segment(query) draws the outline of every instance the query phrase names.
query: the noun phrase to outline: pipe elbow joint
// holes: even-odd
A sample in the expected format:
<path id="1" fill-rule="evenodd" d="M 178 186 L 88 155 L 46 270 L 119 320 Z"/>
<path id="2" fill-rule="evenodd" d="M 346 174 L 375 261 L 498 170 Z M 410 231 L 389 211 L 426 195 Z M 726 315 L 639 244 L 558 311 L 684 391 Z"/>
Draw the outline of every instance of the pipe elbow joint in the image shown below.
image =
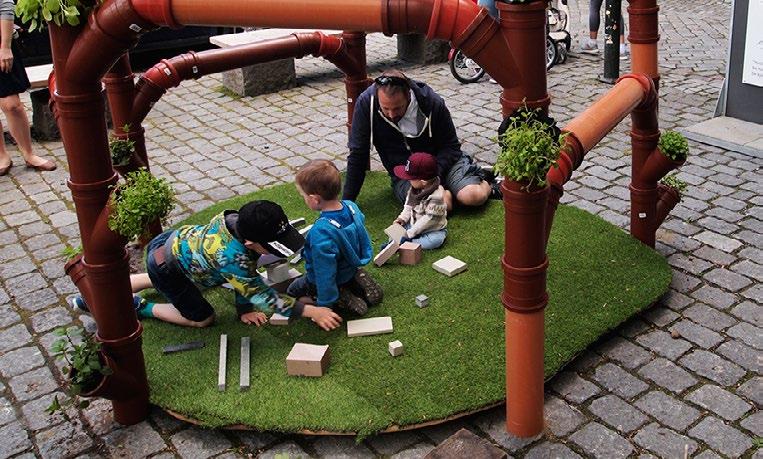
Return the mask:
<path id="1" fill-rule="evenodd" d="M 171 0 L 128 0 L 135 12 L 142 18 L 147 21 L 160 26 L 166 26 L 175 29 L 183 27 L 175 18 L 172 13 Z"/>
<path id="2" fill-rule="evenodd" d="M 658 96 L 654 80 L 647 75 L 643 74 L 635 74 L 631 73 L 618 78 L 617 83 L 626 79 L 634 79 L 641 85 L 644 92 L 644 96 L 640 104 L 635 108 L 639 110 L 651 109 L 657 102 Z"/>

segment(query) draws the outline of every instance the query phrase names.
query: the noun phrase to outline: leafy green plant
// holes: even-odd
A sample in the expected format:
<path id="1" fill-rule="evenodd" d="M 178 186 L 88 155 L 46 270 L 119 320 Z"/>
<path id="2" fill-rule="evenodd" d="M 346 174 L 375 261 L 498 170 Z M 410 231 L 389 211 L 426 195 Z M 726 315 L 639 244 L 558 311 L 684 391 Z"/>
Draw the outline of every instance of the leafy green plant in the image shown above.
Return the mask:
<path id="1" fill-rule="evenodd" d="M 46 22 L 53 22 L 59 26 L 66 24 L 73 26 L 80 24 L 80 17 L 87 13 L 91 7 L 85 5 L 78 0 L 18 0 L 15 9 L 16 15 L 20 17 L 23 23 L 29 23 L 29 31 L 44 30 Z"/>
<path id="2" fill-rule="evenodd" d="M 661 183 L 676 190 L 679 194 L 683 194 L 687 187 L 688 186 L 686 182 L 678 178 L 676 173 L 675 173 L 665 177 L 661 180 Z"/>
<path id="3" fill-rule="evenodd" d="M 661 134 L 658 144 L 659 148 L 665 156 L 674 161 L 682 161 L 686 159 L 689 149 L 688 142 L 684 136 L 678 132 L 674 131 L 666 131 Z"/>
<path id="4" fill-rule="evenodd" d="M 60 254 L 68 260 L 72 259 L 83 252 L 83 248 L 81 244 L 75 247 L 67 245 L 61 250 Z"/>
<path id="5" fill-rule="evenodd" d="M 512 117 L 504 133 L 498 136 L 498 141 L 500 149 L 494 168 L 497 174 L 503 175 L 508 179 L 526 184 L 525 189 L 535 186 L 542 187 L 546 185 L 546 175 L 559 156 L 564 135 L 560 135 L 556 129 L 539 119 L 539 113 L 525 109 L 519 111 L 516 116 Z"/>
<path id="6" fill-rule="evenodd" d="M 108 224 L 110 229 L 127 238 L 132 239 L 146 234 L 148 224 L 158 219 L 163 221 L 174 207 L 174 192 L 168 182 L 164 179 L 156 178 L 145 168 L 129 173 L 125 176 L 125 182 L 115 187 L 111 194 L 110 205 L 112 210 Z"/>
<path id="7" fill-rule="evenodd" d="M 102 362 L 100 356 L 101 344 L 95 340 L 94 335 L 86 332 L 81 326 L 67 327 L 62 327 L 55 330 L 54 335 L 59 337 L 51 346 L 50 350 L 55 359 L 64 361 L 65 365 L 62 370 L 68 378 L 68 382 L 64 390 L 65 396 L 61 399 L 56 395 L 50 405 L 45 410 L 50 416 L 59 411 L 66 420 L 70 419 L 66 412 L 70 407 L 85 408 L 90 404 L 88 400 L 80 400 L 79 395 L 92 390 L 96 388 L 104 376 L 111 374 L 112 370 Z"/>
<path id="8" fill-rule="evenodd" d="M 129 138 L 125 139 L 121 139 L 115 136 L 111 136 L 109 143 L 109 147 L 113 166 L 123 166 L 128 164 L 131 156 L 134 151 L 135 142 Z M 128 133 L 130 128 L 129 124 L 125 124 L 122 128 L 123 133 Z"/>

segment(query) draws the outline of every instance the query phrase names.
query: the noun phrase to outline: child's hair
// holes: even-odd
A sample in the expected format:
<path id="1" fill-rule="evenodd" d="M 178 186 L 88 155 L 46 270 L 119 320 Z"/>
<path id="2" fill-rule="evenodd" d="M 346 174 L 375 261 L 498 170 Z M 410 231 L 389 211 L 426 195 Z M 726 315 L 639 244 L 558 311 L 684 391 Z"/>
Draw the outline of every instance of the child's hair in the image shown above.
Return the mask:
<path id="1" fill-rule="evenodd" d="M 341 189 L 341 179 L 339 171 L 331 161 L 325 160 L 312 160 L 300 168 L 296 176 L 296 182 L 303 192 L 309 195 L 312 194 L 318 195 L 325 200 L 332 200 L 337 199 Z"/>

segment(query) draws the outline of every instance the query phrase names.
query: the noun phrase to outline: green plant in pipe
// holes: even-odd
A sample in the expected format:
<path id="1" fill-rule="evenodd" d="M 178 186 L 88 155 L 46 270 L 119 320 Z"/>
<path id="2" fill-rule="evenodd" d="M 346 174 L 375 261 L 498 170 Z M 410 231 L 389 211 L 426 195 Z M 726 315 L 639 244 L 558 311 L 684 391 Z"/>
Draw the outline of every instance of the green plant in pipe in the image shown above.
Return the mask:
<path id="1" fill-rule="evenodd" d="M 525 109 L 520 109 L 510 120 L 506 130 L 498 136 L 497 140 L 500 148 L 494 168 L 495 172 L 502 175 L 507 179 L 525 184 L 525 188 L 536 187 L 544 187 L 546 183 L 546 176 L 550 168 L 558 160 L 561 150 L 564 134 L 559 134 L 555 128 L 539 119 L 539 112 Z"/>
<path id="2" fill-rule="evenodd" d="M 115 136 L 112 136 L 109 141 L 109 147 L 113 166 L 124 166 L 128 164 L 130 160 L 130 158 L 134 151 L 135 142 L 130 139 L 121 139 Z M 121 129 L 125 133 L 129 132 L 130 127 L 129 124 L 125 124 Z"/>
<path id="3" fill-rule="evenodd" d="M 42 30 L 45 28 L 45 23 L 53 21 L 58 27 L 66 24 L 73 26 L 79 25 L 81 16 L 92 8 L 92 3 L 86 5 L 78 0 L 18 0 L 15 9 L 16 15 L 21 18 L 23 23 L 29 23 L 29 31 Z"/>
<path id="4" fill-rule="evenodd" d="M 108 225 L 110 229 L 129 239 L 133 239 L 145 235 L 149 224 L 157 219 L 163 221 L 175 206 L 174 192 L 168 182 L 164 179 L 154 177 L 147 169 L 141 169 L 126 174 L 125 181 L 114 188 L 111 195 L 109 203 L 112 211 L 109 218 Z"/>
<path id="5" fill-rule="evenodd" d="M 661 183 L 671 188 L 672 188 L 680 194 L 684 193 L 688 186 L 686 182 L 678 178 L 676 172 L 662 179 Z"/>
<path id="6" fill-rule="evenodd" d="M 100 356 L 101 344 L 95 340 L 94 335 L 85 331 L 81 326 L 60 327 L 54 331 L 54 335 L 59 337 L 51 346 L 50 350 L 55 359 L 66 362 L 61 372 L 69 379 L 64 389 L 65 395 L 60 399 L 57 394 L 45 411 L 51 415 L 60 412 L 66 421 L 70 419 L 66 411 L 71 407 L 84 408 L 89 405 L 89 401 L 79 399 L 80 394 L 94 390 L 100 383 L 103 377 L 112 373 L 111 369 L 103 363 Z"/>
<path id="7" fill-rule="evenodd" d="M 686 159 L 689 149 L 688 142 L 684 136 L 678 132 L 674 131 L 666 131 L 661 134 L 658 144 L 660 151 L 671 160 L 680 162 Z"/>
<path id="8" fill-rule="evenodd" d="M 68 260 L 72 259 L 83 252 L 83 248 L 81 244 L 75 247 L 67 245 L 61 250 L 60 254 Z"/>

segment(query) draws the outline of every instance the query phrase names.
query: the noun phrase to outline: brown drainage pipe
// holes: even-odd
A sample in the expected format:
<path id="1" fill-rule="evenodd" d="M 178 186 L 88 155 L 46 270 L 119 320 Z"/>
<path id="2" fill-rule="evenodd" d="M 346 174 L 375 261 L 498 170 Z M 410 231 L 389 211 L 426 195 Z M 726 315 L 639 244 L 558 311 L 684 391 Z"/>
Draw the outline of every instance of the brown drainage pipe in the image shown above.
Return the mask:
<path id="1" fill-rule="evenodd" d="M 115 376 L 128 375 L 134 378 L 135 383 L 131 391 L 121 393 L 113 403 L 115 421 L 124 424 L 135 424 L 148 416 L 148 388 L 140 337 L 142 328 L 137 320 L 132 303 L 127 256 L 124 246 L 111 231 L 101 229 L 111 187 L 116 184 L 117 176 L 112 167 L 108 149 L 107 132 L 101 93 L 101 74 L 93 73 L 84 76 L 78 72 L 102 68 L 105 72 L 125 50 L 114 51 L 109 58 L 101 54 L 101 49 L 111 47 L 112 43 L 90 43 L 92 53 L 85 61 L 88 67 L 83 69 L 72 64 L 72 56 L 87 28 L 60 27 L 50 23 L 49 27 L 56 74 L 49 82 L 57 119 L 68 160 L 70 173 L 69 185 L 76 208 L 84 252 L 82 264 L 87 275 L 91 311 L 98 326 L 97 339 L 103 343 L 103 352 L 112 358 Z M 112 5 L 102 5 L 105 10 Z"/>
<path id="2" fill-rule="evenodd" d="M 628 9 L 629 15 L 629 34 L 628 38 L 631 45 L 631 60 L 632 72 L 645 74 L 654 80 L 655 86 L 659 89 L 658 50 L 657 44 L 660 37 L 658 29 L 658 16 L 659 8 L 656 0 L 630 0 Z"/>
<path id="3" fill-rule="evenodd" d="M 499 11 L 501 31 L 509 47 L 513 61 L 522 65 L 517 67 L 517 72 L 513 77 L 515 81 L 521 83 L 508 86 L 503 85 L 504 89 L 501 98 L 502 113 L 505 118 L 519 108 L 525 106 L 531 109 L 541 108 L 547 114 L 550 98 L 547 92 L 547 79 L 545 51 L 546 29 L 546 14 L 547 0 L 533 1 L 528 4 L 511 4 L 500 2 L 495 2 Z"/>
<path id="4" fill-rule="evenodd" d="M 680 201 L 681 195 L 676 189 L 662 184 L 658 184 L 658 193 L 659 197 L 657 202 L 655 218 L 657 228 L 662 224 L 669 213 Z"/>
<path id="5" fill-rule="evenodd" d="M 551 188 L 545 229 L 546 241 L 550 235 L 556 208 L 563 193 L 563 187 L 582 162 L 585 155 L 608 133 L 628 115 L 643 106 L 650 106 L 656 98 L 656 91 L 650 79 L 643 75 L 628 74 L 620 78 L 617 84 L 581 114 L 571 120 L 563 130 L 567 135 L 558 162 L 548 172 L 547 179 Z"/>
<path id="6" fill-rule="evenodd" d="M 206 1 L 191 0 L 132 0 L 132 6 L 145 22 L 173 27 L 194 24 L 285 27 L 304 28 L 337 28 L 370 32 L 380 31 L 388 35 L 399 33 L 425 33 L 429 39 L 437 38 L 450 40 L 478 63 L 505 88 L 519 85 L 515 61 L 495 21 L 485 11 L 470 0 L 364 0 L 298 1 L 268 0 L 253 2 L 245 0 L 234 0 L 218 1 L 212 9 Z"/>
<path id="7" fill-rule="evenodd" d="M 358 81 L 367 81 L 365 70 L 365 60 L 359 62 L 350 52 L 344 42 L 343 38 L 326 35 L 320 32 L 296 33 L 283 37 L 229 48 L 187 53 L 168 60 L 163 60 L 142 75 L 137 85 L 137 94 L 132 109 L 130 125 L 140 125 L 152 106 L 170 88 L 178 86 L 182 81 L 254 64 L 292 57 L 299 58 L 309 54 L 319 57 L 323 56 L 337 65 L 342 72 Z"/>

